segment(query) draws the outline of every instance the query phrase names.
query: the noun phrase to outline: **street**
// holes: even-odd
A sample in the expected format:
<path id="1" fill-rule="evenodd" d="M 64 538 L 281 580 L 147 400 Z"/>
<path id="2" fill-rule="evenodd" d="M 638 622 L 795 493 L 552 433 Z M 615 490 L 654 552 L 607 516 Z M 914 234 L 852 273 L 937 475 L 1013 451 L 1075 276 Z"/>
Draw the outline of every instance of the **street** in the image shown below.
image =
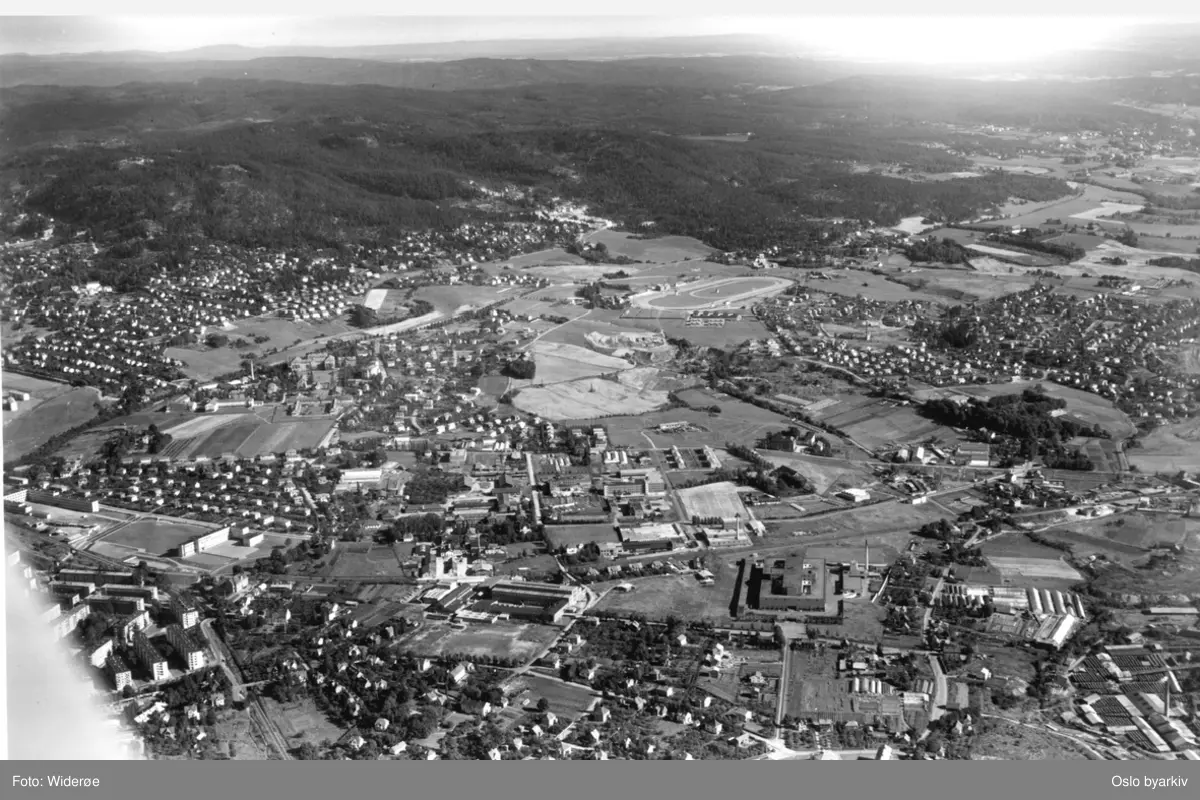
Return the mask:
<path id="1" fill-rule="evenodd" d="M 946 677 L 941 667 L 938 657 L 931 653 L 927 656 L 934 675 L 935 691 L 931 701 L 931 706 L 929 716 L 931 722 L 938 719 L 944 714 L 948 696 L 948 690 Z"/>

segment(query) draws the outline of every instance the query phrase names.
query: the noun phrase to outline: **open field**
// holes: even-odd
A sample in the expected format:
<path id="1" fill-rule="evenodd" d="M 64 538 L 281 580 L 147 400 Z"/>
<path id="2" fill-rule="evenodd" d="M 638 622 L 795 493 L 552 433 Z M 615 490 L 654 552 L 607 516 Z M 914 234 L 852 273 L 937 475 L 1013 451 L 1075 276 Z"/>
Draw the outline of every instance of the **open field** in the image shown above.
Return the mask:
<path id="1" fill-rule="evenodd" d="M 385 289 L 370 289 L 367 293 L 363 303 L 365 307 L 378 311 L 387 299 L 389 290 Z"/>
<path id="2" fill-rule="evenodd" d="M 294 748 L 306 743 L 319 745 L 326 740 L 337 741 L 345 732 L 331 723 L 323 712 L 318 709 L 314 701 L 307 699 L 292 703 L 282 704 L 268 697 L 263 697 L 262 702 L 267 714 L 278 726 L 289 746 Z"/>
<path id="3" fill-rule="evenodd" d="M 760 450 L 759 454 L 774 465 L 790 467 L 813 484 L 815 492 L 822 495 L 850 487 L 860 487 L 865 483 L 873 481 L 874 477 L 864 463 L 790 453 L 780 451 Z"/>
<path id="4" fill-rule="evenodd" d="M 513 400 L 514 406 L 523 411 L 554 421 L 604 417 L 615 414 L 629 414 L 636 415 L 652 411 L 667 403 L 667 392 L 637 388 L 622 381 L 613 381 L 600 378 L 586 378 L 581 380 L 522 389 Z"/>
<path id="5" fill-rule="evenodd" d="M 861 398 L 869 401 L 863 404 L 845 402 L 822 409 L 816 416 L 823 421 L 843 431 L 864 446 L 873 450 L 891 445 L 923 441 L 934 436 L 947 440 L 957 438 L 951 429 L 919 416 L 913 408 L 884 400 Z M 847 404 L 852 407 L 843 409 Z"/>
<path id="6" fill-rule="evenodd" d="M 1071 740 L 1044 730 L 1044 722 L 1034 720 L 1032 728 L 992 717 L 979 719 L 976 734 L 972 741 L 970 751 L 972 760 L 1034 761 L 1055 760 L 1079 760 L 1088 759 L 1085 751 Z"/>
<path id="7" fill-rule="evenodd" d="M 1147 548 L 1188 544 L 1190 539 L 1200 533 L 1200 519 L 1153 513 L 1134 512 L 1091 520 L 1067 528 L 1070 532 L 1091 538 L 1124 545 L 1141 550 Z"/>
<path id="8" fill-rule="evenodd" d="M 4 457 L 6 461 L 12 461 L 34 449 L 56 434 L 91 420 L 96 414 L 95 405 L 99 398 L 99 391 L 90 387 L 73 387 L 51 383 L 51 387 L 60 386 L 66 391 L 60 391 L 56 388 L 44 388 L 26 389 L 35 398 L 22 404 L 26 408 L 19 408 L 17 412 L 3 412 Z M 5 391 L 18 390 L 8 374 L 4 376 Z M 40 401 L 36 398 L 42 394 L 50 396 Z"/>
<path id="9" fill-rule="evenodd" d="M 788 427 L 792 422 L 786 417 L 729 397 L 701 390 L 701 396 L 713 398 L 709 402 L 718 406 L 722 412 L 715 415 L 687 408 L 678 408 L 636 416 L 620 416 L 602 420 L 614 447 L 639 447 L 651 442 L 655 447 L 668 448 L 674 445 L 681 447 L 721 446 L 727 442 L 751 443 L 765 435 Z M 699 430 L 675 433 L 661 433 L 654 429 L 660 424 L 686 421 Z M 593 419 L 588 417 L 577 417 L 581 421 Z"/>
<path id="10" fill-rule="evenodd" d="M 217 457 L 227 453 L 234 453 L 242 457 L 247 457 L 316 447 L 332 430 L 335 421 L 327 418 L 300 419 L 277 423 L 266 422 L 255 414 L 226 414 L 192 419 L 170 430 L 173 440 L 164 450 L 164 455 L 179 459 L 193 458 L 199 456 Z"/>
<path id="11" fill-rule="evenodd" d="M 891 229 L 908 234 L 920 234 L 927 230 L 938 226 L 935 225 L 927 225 L 923 223 L 923 217 L 917 216 L 902 219 L 900 223 Z"/>
<path id="12" fill-rule="evenodd" d="M 549 626 L 529 624 L 512 624 L 500 622 L 489 625 L 471 625 L 465 630 L 457 631 L 442 623 L 429 621 L 421 629 L 402 641 L 401 649 L 428 656 L 455 655 L 490 655 L 528 659 L 549 646 L 560 633 L 559 629 Z"/>
<path id="13" fill-rule="evenodd" d="M 1126 456 L 1130 464 L 1145 472 L 1154 473 L 1200 470 L 1200 417 L 1158 427 L 1141 439 L 1142 447 L 1127 450 Z"/>
<path id="14" fill-rule="evenodd" d="M 534 708 L 540 699 L 545 698 L 548 703 L 548 710 L 563 719 L 574 719 L 589 709 L 597 697 L 586 687 L 561 682 L 541 676 L 535 673 L 527 673 L 510 680 L 504 685 L 504 689 L 509 696 L 518 696 L 528 692 L 531 701 L 529 705 L 530 709 Z"/>
<path id="15" fill-rule="evenodd" d="M 331 568 L 324 573 L 331 577 L 399 577 L 404 573 L 392 547 L 370 545 L 365 548 L 348 545 L 337 549 Z"/>
<path id="16" fill-rule="evenodd" d="M 956 302 L 972 302 L 978 300 L 987 300 L 1006 295 L 1032 286 L 1036 279 L 1024 275 L 1023 271 L 1010 264 L 991 259 L 972 259 L 971 264 L 976 270 L 924 269 L 907 273 L 901 278 L 906 284 L 910 282 L 924 294 L 935 294 Z M 1014 269 L 1014 273 L 1009 273 L 1010 268 Z"/>
<path id="17" fill-rule="evenodd" d="M 678 496 L 687 517 L 731 519 L 738 517 L 744 519 L 748 518 L 745 506 L 742 502 L 736 485 L 730 482 L 719 482 L 677 491 Z"/>
<path id="18" fill-rule="evenodd" d="M 1092 424 L 1100 425 L 1118 439 L 1133 435 L 1136 430 L 1125 414 L 1118 409 L 1109 401 L 1092 393 L 1050 382 L 1039 382 L 1048 396 L 1064 400 L 1071 415 Z M 923 390 L 914 393 L 914 397 L 922 401 L 938 397 L 947 397 L 955 394 L 985 399 L 998 396 L 1020 393 L 1039 384 L 1035 380 L 995 384 L 969 385 L 944 389 Z"/>
<path id="19" fill-rule="evenodd" d="M 624 256 L 637 261 L 659 263 L 669 263 L 704 258 L 717 251 L 694 238 L 682 236 L 669 236 L 641 239 L 631 238 L 630 234 L 605 229 L 586 237 L 587 241 L 597 244 L 603 243 L 612 256 Z"/>
<path id="20" fill-rule="evenodd" d="M 478 308 L 498 300 L 496 287 L 458 284 L 456 285 L 434 285 L 421 287 L 414 294 L 414 298 L 424 300 L 432 304 L 435 310 L 447 316 L 471 308 Z"/>
<path id="21" fill-rule="evenodd" d="M 601 524 L 599 525 L 546 525 L 545 530 L 545 537 L 551 548 L 577 546 L 592 542 L 601 543 L 610 542 L 615 543 L 620 540 L 612 525 Z"/>
<path id="22" fill-rule="evenodd" d="M 551 384 L 604 374 L 632 368 L 633 363 L 624 359 L 603 354 L 582 346 L 539 340 L 532 345 L 530 349 L 534 357 L 537 371 L 533 380 L 535 384 Z"/>
<path id="23" fill-rule="evenodd" d="M 186 541 L 213 529 L 214 527 L 154 517 L 143 517 L 115 529 L 103 537 L 103 541 L 156 555 L 166 555 Z"/>
<path id="24" fill-rule="evenodd" d="M 180 359 L 185 365 L 183 371 L 188 377 L 203 380 L 238 371 L 242 362 L 249 353 L 261 352 L 260 348 L 279 349 L 280 353 L 269 357 L 273 362 L 289 356 L 288 349 L 296 349 L 289 355 L 296 355 L 317 344 L 317 340 L 354 330 L 343 321 L 335 320 L 316 322 L 289 320 L 272 315 L 265 315 L 237 320 L 219 331 L 233 340 L 242 338 L 252 342 L 254 336 L 267 336 L 268 341 L 243 350 L 229 346 L 211 348 L 201 345 L 185 348 L 166 348 L 164 352 L 167 357 Z"/>
<path id="25" fill-rule="evenodd" d="M 923 300 L 940 304 L 948 304 L 947 298 L 920 290 L 916 290 L 883 276 L 861 270 L 835 269 L 827 269 L 818 271 L 804 271 L 797 277 L 799 282 L 810 290 L 850 297 L 857 297 L 861 295 L 864 299 L 895 302 L 907 300 Z"/>
<path id="26" fill-rule="evenodd" d="M 925 524 L 943 519 L 952 519 L 958 515 L 940 510 L 932 504 L 914 505 L 895 502 L 886 502 L 809 519 L 805 519 L 778 525 L 779 532 L 787 534 L 798 532 L 811 535 L 857 533 L 864 535 L 893 532 L 911 533 Z"/>
<path id="27" fill-rule="evenodd" d="M 1082 575 L 1072 567 L 1060 559 L 999 557 L 992 556 L 988 558 L 992 564 L 1004 577 L 1021 578 L 1050 578 L 1074 581 L 1082 581 Z"/>
<path id="28" fill-rule="evenodd" d="M 1001 220 L 989 220 L 983 224 L 1036 227 L 1044 224 L 1047 218 L 1064 219 L 1088 212 L 1101 207 L 1103 203 L 1110 202 L 1145 205 L 1143 199 L 1135 194 L 1099 187 L 1088 184 L 1081 185 L 1079 194 L 1043 203 L 1010 204 L 1000 208 Z"/>
<path id="29" fill-rule="evenodd" d="M 723 326 L 705 327 L 687 325 L 684 317 L 672 318 L 668 317 L 656 318 L 654 311 L 640 310 L 649 316 L 642 317 L 632 316 L 639 310 L 632 310 L 629 315 L 621 320 L 635 328 L 660 332 L 667 337 L 683 339 L 698 347 L 710 346 L 726 348 L 734 346 L 752 339 L 763 339 L 769 337 L 769 330 L 757 319 L 743 317 L 741 321 L 727 321 Z"/>
<path id="30" fill-rule="evenodd" d="M 725 566 L 723 570 L 730 573 L 726 580 L 719 580 L 712 586 L 705 587 L 692 575 L 673 575 L 635 581 L 633 592 L 609 591 L 595 608 L 599 610 L 608 610 L 641 613 L 652 618 L 662 618 L 670 614 L 686 619 L 705 619 L 726 620 L 730 618 L 730 609 L 737 570 L 734 566 Z"/>

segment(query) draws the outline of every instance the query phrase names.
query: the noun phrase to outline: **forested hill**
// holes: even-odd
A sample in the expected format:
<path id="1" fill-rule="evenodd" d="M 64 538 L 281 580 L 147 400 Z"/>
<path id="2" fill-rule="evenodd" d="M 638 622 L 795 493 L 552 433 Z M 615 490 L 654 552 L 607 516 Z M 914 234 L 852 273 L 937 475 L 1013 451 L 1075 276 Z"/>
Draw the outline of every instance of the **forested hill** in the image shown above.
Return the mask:
<path id="1" fill-rule="evenodd" d="M 385 241 L 414 228 L 445 227 L 496 209 L 484 209 L 470 181 L 492 186 L 517 185 L 579 200 L 630 226 L 653 221 L 661 232 L 692 235 L 719 249 L 748 249 L 805 237 L 810 218 L 847 217 L 889 224 L 916 213 L 960 220 L 1014 197 L 1044 201 L 1070 192 L 1063 182 L 1015 174 L 925 183 L 852 172 L 851 162 L 888 162 L 941 171 L 965 168 L 964 159 L 924 145 L 929 132 L 915 123 L 891 126 L 848 117 L 844 110 L 761 92 L 713 92 L 707 89 L 563 85 L 449 92 L 369 86 L 340 87 L 274 82 L 215 80 L 192 85 L 138 84 L 114 88 L 21 87 L 0 92 L 0 133 L 7 153 L 2 165 L 11 210 L 37 212 L 92 232 L 96 241 L 134 253 L 143 239 L 204 237 L 253 246 Z M 753 131 L 750 141 L 703 141 L 687 137 Z"/>

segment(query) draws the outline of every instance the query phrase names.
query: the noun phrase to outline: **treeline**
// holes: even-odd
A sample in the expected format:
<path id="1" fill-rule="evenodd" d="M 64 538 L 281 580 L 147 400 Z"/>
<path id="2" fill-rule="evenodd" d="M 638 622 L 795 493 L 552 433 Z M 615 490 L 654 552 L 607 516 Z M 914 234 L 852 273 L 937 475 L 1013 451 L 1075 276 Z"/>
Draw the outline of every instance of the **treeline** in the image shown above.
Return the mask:
<path id="1" fill-rule="evenodd" d="M 953 239 L 945 238 L 938 240 L 930 237 L 915 242 L 906 246 L 903 250 L 905 257 L 910 261 L 916 263 L 934 263 L 965 264 L 973 256 L 969 251 Z"/>
<path id="2" fill-rule="evenodd" d="M 1035 387 L 1019 394 L 998 396 L 984 401 L 972 398 L 966 404 L 947 399 L 933 399 L 922 404 L 919 410 L 922 415 L 941 424 L 956 428 L 981 429 L 1020 439 L 1059 439 L 1083 436 L 1108 438 L 1107 432 L 1097 426 L 1090 426 L 1063 416 L 1052 416 L 1050 412 L 1066 408 L 1066 401 L 1047 396 Z"/>

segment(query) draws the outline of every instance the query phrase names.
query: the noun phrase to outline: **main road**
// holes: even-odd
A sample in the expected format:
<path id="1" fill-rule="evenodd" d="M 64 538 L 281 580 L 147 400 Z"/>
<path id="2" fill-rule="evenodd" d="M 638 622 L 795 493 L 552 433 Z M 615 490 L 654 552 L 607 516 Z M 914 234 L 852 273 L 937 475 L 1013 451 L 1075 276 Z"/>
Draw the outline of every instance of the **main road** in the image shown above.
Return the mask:
<path id="1" fill-rule="evenodd" d="M 927 655 L 934 677 L 935 691 L 931 701 L 929 716 L 931 722 L 938 719 L 944 714 L 948 696 L 948 689 L 946 677 L 936 654 L 931 653 Z"/>

